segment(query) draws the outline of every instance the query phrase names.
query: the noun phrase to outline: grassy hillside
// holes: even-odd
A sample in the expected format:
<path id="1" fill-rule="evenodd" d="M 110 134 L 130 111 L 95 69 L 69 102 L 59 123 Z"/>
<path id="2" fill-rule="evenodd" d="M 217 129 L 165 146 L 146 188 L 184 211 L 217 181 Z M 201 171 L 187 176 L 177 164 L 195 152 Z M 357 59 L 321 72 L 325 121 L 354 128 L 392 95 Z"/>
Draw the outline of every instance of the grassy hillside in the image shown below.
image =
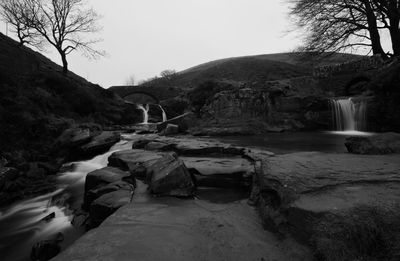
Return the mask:
<path id="1" fill-rule="evenodd" d="M 229 58 L 213 61 L 198 65 L 180 72 L 176 76 L 173 83 L 168 84 L 184 89 L 191 89 L 206 81 L 228 81 L 239 83 L 250 83 L 254 82 L 261 83 L 265 82 L 312 75 L 313 67 L 316 66 L 336 64 L 360 59 L 362 56 L 347 54 L 333 54 L 322 58 L 313 54 L 295 53 L 281 53 L 277 54 L 273 54 L 250 56 Z M 162 79 L 146 83 L 150 85 L 164 85 L 167 83 Z"/>
<path id="2" fill-rule="evenodd" d="M 113 93 L 91 83 L 72 73 L 67 76 L 62 74 L 62 68 L 42 55 L 26 47 L 22 47 L 12 39 L 0 34 L 0 154 L 6 151 L 26 150 L 35 150 L 46 151 L 57 135 L 73 123 L 92 122 L 103 124 L 119 123 L 129 120 L 124 116 L 129 114 L 124 112 L 127 108 Z"/>

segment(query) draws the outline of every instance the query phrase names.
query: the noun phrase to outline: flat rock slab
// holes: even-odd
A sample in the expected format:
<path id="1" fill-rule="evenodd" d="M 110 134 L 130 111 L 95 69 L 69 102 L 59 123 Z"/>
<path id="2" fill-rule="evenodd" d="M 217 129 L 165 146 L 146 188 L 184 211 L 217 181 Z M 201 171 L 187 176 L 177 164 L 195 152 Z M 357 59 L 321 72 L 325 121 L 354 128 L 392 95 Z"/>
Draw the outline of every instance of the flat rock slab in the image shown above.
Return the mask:
<path id="1" fill-rule="evenodd" d="M 261 193 L 261 211 L 264 219 L 276 228 L 284 224 L 288 224 L 295 237 L 302 241 L 307 242 L 312 238 L 314 226 L 327 214 L 340 215 L 358 207 L 371 207 L 388 205 L 400 203 L 400 155 L 373 156 L 346 154 L 333 154 L 309 152 L 289 154 L 266 158 L 262 163 L 262 173 L 258 175 Z"/>
<path id="2" fill-rule="evenodd" d="M 311 260 L 309 252 L 292 241 L 279 242 L 274 235 L 263 230 L 256 212 L 244 202 L 238 202 L 222 205 L 209 203 L 201 201 L 172 199 L 148 203 L 135 203 L 124 206 L 111 216 L 98 228 L 90 231 L 81 238 L 73 245 L 53 260 L 60 261 L 106 261 L 140 260 L 144 261 L 171 260 L 176 261 L 199 260 L 227 260 L 255 260 Z"/>
<path id="3" fill-rule="evenodd" d="M 249 161 L 241 157 L 218 158 L 206 157 L 180 157 L 180 158 L 195 178 L 198 186 L 213 187 L 235 187 L 244 186 L 250 182 L 251 177 L 254 172 L 254 165 Z"/>
<path id="4" fill-rule="evenodd" d="M 145 135 L 140 138 L 136 137 L 133 137 L 133 148 L 136 149 L 157 150 L 162 151 L 173 151 L 180 155 L 187 156 L 203 156 L 212 154 L 217 155 L 244 155 L 246 150 L 246 149 L 242 147 L 238 147 L 216 141 L 209 140 L 205 139 L 201 139 L 193 137 L 168 137 L 153 135 Z"/>
<path id="5" fill-rule="evenodd" d="M 126 150 L 115 152 L 108 158 L 109 166 L 117 167 L 126 170 L 134 171 L 138 166 L 143 164 L 147 162 L 152 162 L 162 158 L 166 153 L 157 153 L 152 151 L 140 150 L 134 149 L 136 150 Z"/>
<path id="6" fill-rule="evenodd" d="M 265 185 L 272 185 L 272 180 L 277 181 L 276 186 L 289 190 L 297 194 L 301 194 L 321 190 L 342 184 L 367 183 L 400 182 L 400 155 L 372 156 L 345 154 L 335 154 L 311 152 L 302 152 L 282 155 L 269 158 L 263 162 Z"/>
<path id="7" fill-rule="evenodd" d="M 200 157 L 180 157 L 188 168 L 197 170 L 201 175 L 211 175 L 224 174 L 228 175 L 238 173 L 247 174 L 252 175 L 250 174 L 254 172 L 254 168 L 252 163 L 245 159 L 240 157 L 224 158 Z"/>

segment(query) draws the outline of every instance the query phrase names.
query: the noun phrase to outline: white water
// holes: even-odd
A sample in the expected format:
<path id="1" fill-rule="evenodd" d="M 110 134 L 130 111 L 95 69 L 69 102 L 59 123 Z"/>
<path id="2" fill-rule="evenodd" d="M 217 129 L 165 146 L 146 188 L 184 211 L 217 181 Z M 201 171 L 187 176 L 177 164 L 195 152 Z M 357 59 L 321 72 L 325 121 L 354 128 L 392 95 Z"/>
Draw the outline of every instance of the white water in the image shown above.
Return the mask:
<path id="1" fill-rule="evenodd" d="M 362 101 L 354 102 L 352 98 L 348 98 L 344 99 L 331 99 L 332 108 L 332 112 L 334 121 L 335 130 L 340 132 L 344 132 L 349 134 L 353 133 L 354 134 L 362 134 L 366 129 L 366 102 Z"/>
<path id="2" fill-rule="evenodd" d="M 83 199 L 84 185 L 86 174 L 97 169 L 105 167 L 108 163 L 108 157 L 114 152 L 131 148 L 131 142 L 125 141 L 121 141 L 113 146 L 107 153 L 98 156 L 90 160 L 70 163 L 65 166 L 70 166 L 72 169 L 57 176 L 58 189 L 54 192 L 31 199 L 19 202 L 8 208 L 4 209 L 0 212 L 0 261 L 28 261 L 32 246 L 36 243 L 51 238 L 59 232 L 63 233 L 65 239 L 61 246 L 64 249 L 85 232 L 72 226 L 71 223 L 73 217 L 69 206 L 61 205 L 56 200 L 63 197 L 70 197 L 73 205 L 79 207 Z M 41 219 L 54 212 L 56 217 L 47 222 Z"/>
<path id="3" fill-rule="evenodd" d="M 145 108 L 142 104 L 137 104 L 137 108 L 143 111 L 143 120 L 142 124 L 148 124 L 149 117 L 148 113 L 149 109 L 149 105 L 147 103 Z"/>
<path id="4" fill-rule="evenodd" d="M 162 122 L 164 122 L 168 120 L 167 117 L 166 113 L 162 106 L 160 104 L 159 106 L 162 112 Z"/>

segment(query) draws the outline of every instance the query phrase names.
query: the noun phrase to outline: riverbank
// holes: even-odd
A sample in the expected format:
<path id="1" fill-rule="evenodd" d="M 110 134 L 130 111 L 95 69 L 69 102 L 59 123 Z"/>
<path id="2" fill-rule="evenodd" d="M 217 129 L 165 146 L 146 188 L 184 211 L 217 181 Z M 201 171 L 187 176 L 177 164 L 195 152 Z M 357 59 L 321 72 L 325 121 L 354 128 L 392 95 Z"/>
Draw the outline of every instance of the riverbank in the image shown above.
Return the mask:
<path id="1" fill-rule="evenodd" d="M 179 199 L 157 197 L 152 189 L 151 178 L 147 180 L 150 190 L 138 186 L 131 202 L 120 208 L 98 227 L 85 235 L 66 251 L 60 254 L 56 260 L 96 260 L 128 260 L 138 256 L 146 260 L 160 260 L 166 257 L 176 260 L 252 260 L 274 258 L 278 260 L 311 260 L 316 257 L 331 260 L 351 260 L 347 258 L 367 258 L 386 248 L 385 255 L 394 255 L 392 245 L 386 245 L 394 234 L 384 228 L 390 225 L 395 232 L 399 226 L 393 217 L 399 213 L 396 204 L 400 202 L 399 188 L 400 166 L 397 162 L 398 155 L 376 156 L 354 155 L 346 153 L 333 153 L 304 152 L 278 155 L 258 149 L 249 149 L 192 137 L 164 137 L 156 135 L 145 135 L 132 138 L 134 148 L 110 157 L 121 159 L 132 173 L 138 170 L 138 166 L 145 166 L 145 170 L 140 169 L 140 173 L 146 173 L 157 160 L 137 162 L 136 153 L 176 153 L 189 169 L 197 189 L 193 195 L 195 199 Z M 214 203 L 198 194 L 205 184 L 216 187 L 212 199 L 227 193 L 220 184 L 227 184 L 228 170 L 233 167 L 224 168 L 221 164 L 232 164 L 231 157 L 249 160 L 254 168 L 248 202 L 258 208 L 247 206 L 244 199 Z M 337 243 L 343 238 L 335 235 L 348 231 L 350 237 L 365 239 L 360 248 L 351 240 L 345 246 Z M 368 242 L 374 242 L 385 233 L 384 247 L 368 253 Z M 377 234 L 365 234 L 372 228 Z M 353 217 L 348 223 L 344 223 L 349 215 Z M 174 191 L 173 186 L 163 194 Z M 337 228 L 337 232 L 323 228 Z M 362 224 L 362 229 L 356 230 L 357 225 Z M 255 214 L 258 209 L 261 219 Z M 203 161 L 205 153 L 209 159 Z M 244 164 L 234 165 L 236 169 Z M 186 157 L 193 157 L 189 162 Z M 241 249 L 240 254 L 234 251 Z M 295 238 L 298 243 L 289 238 Z"/>

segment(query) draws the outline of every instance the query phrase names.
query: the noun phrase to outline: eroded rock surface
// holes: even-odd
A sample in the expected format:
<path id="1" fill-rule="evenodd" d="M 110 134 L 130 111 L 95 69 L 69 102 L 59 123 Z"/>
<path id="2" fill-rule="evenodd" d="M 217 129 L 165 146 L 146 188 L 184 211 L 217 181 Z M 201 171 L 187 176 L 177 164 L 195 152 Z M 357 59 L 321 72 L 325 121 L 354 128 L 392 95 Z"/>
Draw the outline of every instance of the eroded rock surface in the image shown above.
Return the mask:
<path id="1" fill-rule="evenodd" d="M 400 203 L 400 163 L 398 155 L 384 156 L 361 156 L 349 154 L 336 154 L 303 152 L 270 157 L 262 161 L 261 168 L 258 172 L 261 213 L 267 226 L 273 229 L 282 231 L 289 230 L 297 239 L 309 244 L 314 232 L 315 225 L 328 214 L 336 214 L 345 213 L 357 207 L 372 207 Z"/>

